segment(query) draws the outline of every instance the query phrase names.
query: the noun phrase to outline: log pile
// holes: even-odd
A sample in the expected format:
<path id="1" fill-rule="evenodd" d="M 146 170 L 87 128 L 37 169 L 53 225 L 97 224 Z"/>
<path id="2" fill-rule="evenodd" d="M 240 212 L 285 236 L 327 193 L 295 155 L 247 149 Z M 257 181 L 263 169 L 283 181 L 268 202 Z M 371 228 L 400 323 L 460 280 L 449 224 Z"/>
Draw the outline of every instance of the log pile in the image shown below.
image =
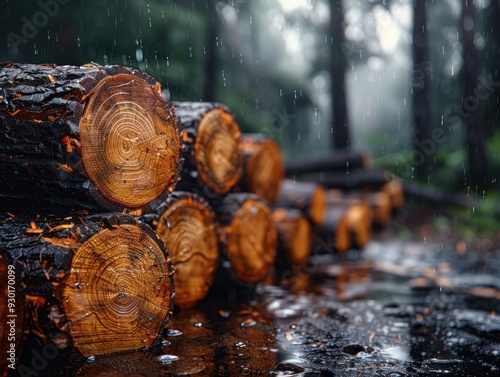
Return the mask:
<path id="1" fill-rule="evenodd" d="M 5 63 L 0 73 L 0 176 L 2 180 L 0 218 L 0 293 L 2 300 L 9 295 L 4 274 L 15 268 L 16 309 L 19 313 L 14 332 L 18 341 L 22 333 L 32 333 L 44 342 L 51 342 L 61 349 L 75 348 L 84 357 L 151 347 L 158 343 L 176 304 L 180 309 L 192 307 L 212 293 L 231 286 L 253 290 L 257 284 L 272 276 L 279 281 L 281 272 L 305 265 L 313 253 L 344 253 L 353 248 L 362 248 L 369 240 L 374 226 L 386 226 L 395 210 L 404 204 L 400 183 L 388 179 L 383 171 L 368 168 L 369 158 L 367 153 L 346 153 L 284 164 L 278 143 L 264 136 L 242 134 L 235 117 L 226 106 L 216 103 L 166 102 L 161 95 L 161 86 L 152 77 L 132 69 L 114 66 L 41 66 Z M 2 348 L 9 333 L 2 331 Z M 6 313 L 8 308 L 0 305 L 0 313 Z"/>

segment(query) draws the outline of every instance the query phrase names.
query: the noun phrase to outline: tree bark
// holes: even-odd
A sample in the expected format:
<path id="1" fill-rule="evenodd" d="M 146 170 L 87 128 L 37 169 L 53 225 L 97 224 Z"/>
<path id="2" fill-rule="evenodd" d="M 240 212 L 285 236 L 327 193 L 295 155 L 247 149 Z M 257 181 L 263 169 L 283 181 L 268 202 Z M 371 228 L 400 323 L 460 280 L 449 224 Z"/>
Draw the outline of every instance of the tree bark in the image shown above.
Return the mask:
<path id="1" fill-rule="evenodd" d="M 478 195 L 482 195 L 482 191 L 489 186 L 488 169 L 488 162 L 485 145 L 483 126 L 482 105 L 478 96 L 478 78 L 480 71 L 480 67 L 479 54 L 475 44 L 476 28 L 475 5 L 473 0 L 462 0 L 462 40 L 464 64 L 463 73 L 465 88 L 464 86 L 463 104 L 467 127 L 466 136 L 466 146 L 468 153 L 468 164 L 469 166 L 467 186 L 474 186 Z"/>
<path id="2" fill-rule="evenodd" d="M 173 187 L 178 178 L 180 147 L 179 135 L 172 109 L 162 100 L 160 84 L 150 77 L 133 69 L 115 66 L 58 66 L 46 66 L 6 63 L 1 66 L 0 77 L 0 175 L 2 182 L 0 196 L 5 201 L 14 201 L 16 205 L 48 204 L 73 209 L 84 208 L 97 211 L 108 210 L 140 210 Z"/>
<path id="3" fill-rule="evenodd" d="M 263 280 L 270 271 L 274 263 L 277 243 L 277 233 L 270 210 L 266 202 L 257 195 L 250 193 L 231 193 L 224 197 L 220 204 L 214 208 L 219 220 L 219 237 L 223 258 L 229 262 L 231 279 L 244 284 L 254 284 Z"/>
<path id="4" fill-rule="evenodd" d="M 151 224 L 168 250 L 175 269 L 174 281 L 175 285 L 175 304 L 182 308 L 191 307 L 206 297 L 212 284 L 219 260 L 217 226 L 214 212 L 207 202 L 198 195 L 187 192 L 174 191 L 166 201 L 156 209 L 154 213 L 143 216 L 141 220 Z"/>
<path id="5" fill-rule="evenodd" d="M 21 218 L 5 218 L 0 227 L 0 249 L 9 264 L 19 263 L 22 280 L 16 291 L 25 296 L 25 308 L 29 318 L 28 329 L 46 342 L 51 341 L 62 350 L 72 345 L 84 356 L 98 355 L 151 347 L 158 339 L 170 316 L 173 305 L 173 268 L 165 248 L 150 227 L 144 224 L 138 224 L 134 217 L 122 214 L 93 215 L 86 218 L 38 218 L 31 222 Z"/>
<path id="6" fill-rule="evenodd" d="M 243 151 L 241 141 L 241 133 L 239 127 L 230 111 L 225 106 L 215 103 L 208 103 L 174 102 L 175 113 L 177 117 L 181 131 L 181 137 L 184 144 L 182 155 L 184 159 L 184 165 L 181 175 L 182 179 L 177 188 L 182 191 L 190 191 L 194 188 L 207 189 L 214 195 L 226 194 L 237 183 L 242 173 Z"/>
<path id="7" fill-rule="evenodd" d="M 293 208 L 301 210 L 312 222 L 312 223 L 317 225 L 320 224 L 324 221 L 326 206 L 325 190 L 322 186 L 309 182 L 301 182 L 290 180 L 284 180 L 281 186 L 279 194 L 275 204 L 278 207 Z"/>
<path id="8" fill-rule="evenodd" d="M 284 164 L 280 149 L 276 142 L 260 135 L 243 135 L 243 141 L 244 168 L 243 174 L 237 186 L 237 190 L 255 193 L 263 198 L 269 203 L 274 203 L 279 193 L 279 191 L 284 175 Z"/>
<path id="9" fill-rule="evenodd" d="M 330 64 L 331 88 L 332 118 L 333 149 L 346 149 L 350 146 L 349 123 L 345 84 L 345 76 L 348 66 L 346 58 L 343 53 L 342 46 L 345 42 L 344 33 L 344 18 L 341 0 L 329 0 L 330 10 L 330 26 L 331 34 L 330 38 L 331 50 L 330 54 L 331 60 Z"/>
<path id="10" fill-rule="evenodd" d="M 319 172 L 342 172 L 346 173 L 355 169 L 366 168 L 370 165 L 370 157 L 369 153 L 365 152 L 339 151 L 326 156 L 310 158 L 304 158 L 299 160 L 291 161 L 286 163 L 285 174 L 289 177 L 299 174 Z"/>

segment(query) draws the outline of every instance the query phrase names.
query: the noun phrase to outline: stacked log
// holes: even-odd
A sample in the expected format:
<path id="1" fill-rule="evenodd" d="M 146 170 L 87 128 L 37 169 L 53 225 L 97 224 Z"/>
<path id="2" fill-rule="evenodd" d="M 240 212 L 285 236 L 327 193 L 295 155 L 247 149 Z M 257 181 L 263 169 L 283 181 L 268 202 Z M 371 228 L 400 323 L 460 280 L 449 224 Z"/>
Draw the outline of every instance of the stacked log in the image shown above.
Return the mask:
<path id="1" fill-rule="evenodd" d="M 243 135 L 243 142 L 244 165 L 243 174 L 238 186 L 239 191 L 253 192 L 265 199 L 268 203 L 273 204 L 277 199 L 282 181 L 284 177 L 284 163 L 279 146 L 276 142 L 259 134 Z"/>
<path id="2" fill-rule="evenodd" d="M 93 211 L 139 211 L 148 206 L 150 202 L 171 190 L 178 179 L 180 139 L 172 108 L 161 98 L 161 85 L 149 76 L 133 69 L 115 66 L 58 67 L 8 63 L 1 65 L 0 76 L 0 160 L 1 202 L 12 202 L 12 208 L 42 206 L 66 210 L 77 210 L 82 208 Z"/>
<path id="3" fill-rule="evenodd" d="M 174 281 L 176 294 L 174 303 L 181 308 L 191 307 L 206 297 L 210 289 L 219 260 L 218 245 L 217 222 L 215 215 L 208 202 L 194 193 L 174 191 L 168 199 L 151 214 L 143 216 L 141 220 L 152 225 L 168 250 L 175 269 Z"/>
<path id="4" fill-rule="evenodd" d="M 24 310 L 29 314 L 26 329 L 46 342 L 51 341 L 61 350 L 73 345 L 84 357 L 151 347 L 156 341 L 169 319 L 172 310 L 174 289 L 172 277 L 173 269 L 164 246 L 150 228 L 144 224 L 139 224 L 133 216 L 122 214 L 107 214 L 84 217 L 48 218 L 29 219 L 6 216 L 0 226 L 1 241 L 0 246 L 9 265 L 15 265 L 22 279 L 16 287 L 16 293 L 24 295 Z M 6 280 L 1 280 L 2 292 Z"/>
<path id="5" fill-rule="evenodd" d="M 270 208 L 264 200 L 255 194 L 249 193 L 233 193 L 227 195 L 215 208 L 219 221 L 219 238 L 221 245 L 221 255 L 224 260 L 221 265 L 224 271 L 234 282 L 244 285 L 253 285 L 263 280 L 271 270 L 274 264 L 276 251 L 277 234 Z"/>
<path id="6" fill-rule="evenodd" d="M 174 102 L 173 104 L 181 133 L 181 137 L 183 144 L 182 156 L 184 160 L 184 167 L 181 174 L 182 180 L 178 186 L 179 190 L 191 191 L 195 187 L 206 194 L 211 193 L 217 196 L 228 193 L 238 181 L 242 173 L 243 152 L 240 129 L 229 109 L 222 104 L 202 102 Z"/>

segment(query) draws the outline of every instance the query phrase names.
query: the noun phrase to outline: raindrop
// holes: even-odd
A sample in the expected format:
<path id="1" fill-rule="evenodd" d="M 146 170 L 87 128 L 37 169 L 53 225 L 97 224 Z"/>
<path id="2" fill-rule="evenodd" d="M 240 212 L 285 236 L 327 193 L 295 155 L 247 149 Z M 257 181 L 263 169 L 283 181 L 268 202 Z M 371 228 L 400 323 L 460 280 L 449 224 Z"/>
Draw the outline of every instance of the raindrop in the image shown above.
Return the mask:
<path id="1" fill-rule="evenodd" d="M 246 328 L 255 326 L 256 325 L 256 321 L 252 319 L 247 319 L 240 323 L 240 327 L 242 328 Z"/>
<path id="2" fill-rule="evenodd" d="M 245 344 L 244 343 L 240 341 L 241 342 L 238 342 L 235 344 L 234 345 L 235 348 L 244 348 L 245 346 Z"/>
<path id="3" fill-rule="evenodd" d="M 142 62 L 144 57 L 143 54 L 143 52 L 141 48 L 138 48 L 136 51 L 136 58 L 138 62 Z"/>
<path id="4" fill-rule="evenodd" d="M 179 330 L 173 329 L 167 329 L 165 336 L 170 337 L 175 337 L 183 335 L 183 332 Z"/>
<path id="5" fill-rule="evenodd" d="M 96 358 L 95 356 L 90 356 L 86 358 L 86 362 L 91 363 L 95 362 Z"/>
<path id="6" fill-rule="evenodd" d="M 171 363 L 171 362 L 179 360 L 179 357 L 175 355 L 171 355 L 165 354 L 167 355 L 161 355 L 157 357 L 157 360 L 161 362 L 162 363 Z"/>
<path id="7" fill-rule="evenodd" d="M 201 328 L 203 325 L 204 324 L 200 322 L 196 322 L 195 324 L 194 322 L 194 327 Z"/>
<path id="8" fill-rule="evenodd" d="M 165 339 L 163 340 L 162 341 L 161 346 L 164 347 L 166 347 L 170 345 L 171 343 L 171 342 Z"/>

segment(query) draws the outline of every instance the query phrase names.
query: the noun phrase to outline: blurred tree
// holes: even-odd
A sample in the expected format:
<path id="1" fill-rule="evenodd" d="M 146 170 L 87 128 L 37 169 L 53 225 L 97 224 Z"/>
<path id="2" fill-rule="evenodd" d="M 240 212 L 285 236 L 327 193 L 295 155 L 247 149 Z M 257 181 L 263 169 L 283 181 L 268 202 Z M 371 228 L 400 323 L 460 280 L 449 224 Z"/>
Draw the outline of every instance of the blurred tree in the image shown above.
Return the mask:
<path id="1" fill-rule="evenodd" d="M 461 16 L 462 30 L 463 57 L 464 63 L 463 73 L 464 88 L 462 104 L 462 115 L 465 117 L 467 126 L 465 145 L 468 152 L 468 167 L 467 176 L 468 180 L 467 185 L 473 187 L 479 195 L 489 185 L 488 170 L 488 162 L 486 152 L 483 127 L 483 104 L 479 97 L 478 79 L 480 72 L 479 54 L 475 45 L 476 31 L 476 26 L 475 5 L 473 0 L 462 0 L 462 12 Z"/>
<path id="2" fill-rule="evenodd" d="M 332 142 L 335 149 L 344 149 L 349 148 L 350 144 L 349 127 L 345 77 L 348 64 L 346 57 L 343 52 L 343 47 L 345 43 L 344 32 L 344 16 L 342 4 L 342 0 L 329 0 L 330 12 L 330 29 L 331 59 L 330 66 L 331 88 L 332 118 L 332 132 L 333 138 Z"/>
<path id="3" fill-rule="evenodd" d="M 411 87 L 413 98 L 414 136 L 413 142 L 415 169 L 417 176 L 424 179 L 429 173 L 429 160 L 436 149 L 430 137 L 429 112 L 429 82 L 428 75 L 421 68 L 429 61 L 428 52 L 428 31 L 426 11 L 426 0 L 414 0 L 413 15 L 413 34 L 412 38 L 413 54 L 413 66 Z"/>

